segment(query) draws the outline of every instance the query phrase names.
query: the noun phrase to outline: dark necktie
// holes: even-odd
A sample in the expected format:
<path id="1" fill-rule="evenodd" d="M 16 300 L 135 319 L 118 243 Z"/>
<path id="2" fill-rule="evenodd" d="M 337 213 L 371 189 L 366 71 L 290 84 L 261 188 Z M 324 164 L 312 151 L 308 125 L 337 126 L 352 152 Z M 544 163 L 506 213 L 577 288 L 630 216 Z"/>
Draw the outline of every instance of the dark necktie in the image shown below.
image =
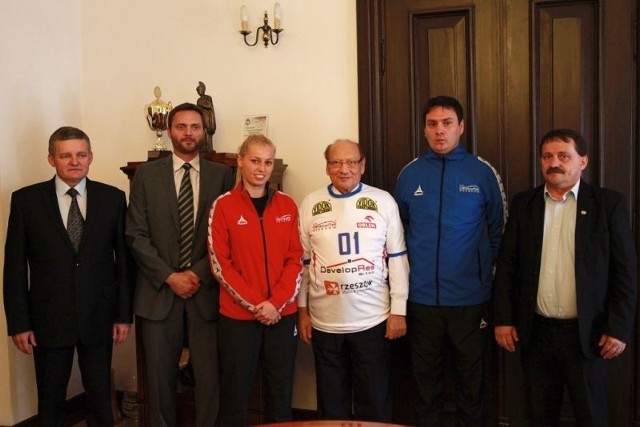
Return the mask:
<path id="1" fill-rule="evenodd" d="M 75 252 L 77 253 L 79 248 L 82 237 L 84 226 L 84 220 L 80 211 L 77 199 L 78 192 L 75 188 L 71 188 L 66 192 L 71 196 L 72 200 L 68 214 L 67 223 L 67 231 Z"/>
<path id="2" fill-rule="evenodd" d="M 192 166 L 187 162 L 181 167 L 185 169 L 181 183 L 178 198 L 178 208 L 180 228 L 180 250 L 179 265 L 180 269 L 184 269 L 190 267 L 194 233 L 194 210 L 193 191 L 190 178 L 190 170 Z"/>

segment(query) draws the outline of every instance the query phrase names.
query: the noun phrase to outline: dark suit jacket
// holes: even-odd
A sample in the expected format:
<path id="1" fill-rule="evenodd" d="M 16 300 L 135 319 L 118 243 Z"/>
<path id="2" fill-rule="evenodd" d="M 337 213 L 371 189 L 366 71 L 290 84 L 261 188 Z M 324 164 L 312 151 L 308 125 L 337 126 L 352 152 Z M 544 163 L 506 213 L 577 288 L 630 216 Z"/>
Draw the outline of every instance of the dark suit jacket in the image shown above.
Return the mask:
<path id="1" fill-rule="evenodd" d="M 134 304 L 134 310 L 137 315 L 150 320 L 161 320 L 166 317 L 173 303 L 175 295 L 168 286 L 164 285 L 164 280 L 177 269 L 179 262 L 179 222 L 177 200 L 171 155 L 161 159 L 149 162 L 140 166 L 136 171 L 132 184 L 130 198 L 130 205 L 127 217 L 126 235 L 139 269 Z M 218 319 L 219 289 L 211 273 L 207 252 L 207 237 L 208 217 L 213 201 L 219 196 L 233 187 L 234 179 L 231 169 L 226 166 L 211 162 L 200 157 L 199 204 L 197 208 L 191 270 L 202 280 L 201 289 L 193 296 L 203 318 L 209 320 Z"/>
<path id="2" fill-rule="evenodd" d="M 585 357 L 598 357 L 600 350 L 596 345 L 603 333 L 629 343 L 634 322 L 637 297 L 636 256 L 629 220 L 629 213 L 623 196 L 613 191 L 592 186 L 581 180 L 577 201 L 575 240 L 575 268 L 579 332 L 582 349 Z M 516 325 L 521 346 L 526 347 L 529 343 L 537 297 L 544 224 L 544 185 L 515 196 L 510 207 L 510 213 L 498 258 L 494 289 L 494 319 L 496 325 Z"/>
<path id="3" fill-rule="evenodd" d="M 114 187 L 86 179 L 87 209 L 83 237 L 77 256 L 74 252 L 61 217 L 55 191 L 55 180 L 48 181 L 23 188 L 13 193 L 5 249 L 4 276 L 4 303 L 9 336 L 33 330 L 39 346 L 71 346 L 80 341 L 87 344 L 97 343 L 111 337 L 113 323 L 132 323 L 133 263 L 125 241 L 124 230 L 126 207 L 125 193 Z"/>

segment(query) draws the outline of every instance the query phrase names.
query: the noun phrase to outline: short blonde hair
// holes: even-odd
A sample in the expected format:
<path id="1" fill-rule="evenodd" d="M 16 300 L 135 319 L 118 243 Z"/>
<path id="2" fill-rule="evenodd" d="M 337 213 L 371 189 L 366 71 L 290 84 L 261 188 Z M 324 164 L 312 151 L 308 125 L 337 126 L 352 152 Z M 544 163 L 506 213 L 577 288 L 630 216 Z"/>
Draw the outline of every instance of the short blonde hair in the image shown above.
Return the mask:
<path id="1" fill-rule="evenodd" d="M 269 138 L 262 134 L 255 134 L 247 137 L 243 142 L 238 149 L 238 156 L 244 156 L 247 152 L 250 145 L 255 144 L 265 145 L 271 147 L 275 153 L 276 149 L 275 145 Z"/>

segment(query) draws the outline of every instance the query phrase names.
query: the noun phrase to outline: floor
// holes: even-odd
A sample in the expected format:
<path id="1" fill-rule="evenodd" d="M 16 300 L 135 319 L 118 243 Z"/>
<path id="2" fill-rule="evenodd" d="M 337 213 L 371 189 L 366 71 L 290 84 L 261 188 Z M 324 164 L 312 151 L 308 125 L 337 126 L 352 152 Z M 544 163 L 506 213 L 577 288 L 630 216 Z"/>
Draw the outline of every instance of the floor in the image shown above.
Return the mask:
<path id="1" fill-rule="evenodd" d="M 115 424 L 114 425 L 114 426 L 121 427 L 137 427 L 138 425 L 137 421 L 126 417 L 123 417 L 120 421 Z M 83 420 L 71 426 L 72 427 L 86 427 L 87 425 L 86 420 Z"/>

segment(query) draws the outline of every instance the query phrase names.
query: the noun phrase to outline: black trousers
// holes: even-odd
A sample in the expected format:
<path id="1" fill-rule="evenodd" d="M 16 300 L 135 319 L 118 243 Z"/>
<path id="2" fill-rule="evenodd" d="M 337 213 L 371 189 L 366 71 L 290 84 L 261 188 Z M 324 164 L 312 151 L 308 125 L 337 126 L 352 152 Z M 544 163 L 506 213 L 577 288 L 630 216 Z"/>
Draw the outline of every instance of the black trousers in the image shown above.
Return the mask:
<path id="1" fill-rule="evenodd" d="M 113 425 L 111 401 L 111 368 L 112 342 L 109 338 L 102 343 L 90 345 L 79 343 L 75 346 L 61 347 L 45 347 L 39 346 L 33 347 L 37 389 L 39 418 L 42 426 L 49 427 L 63 427 L 66 394 L 73 363 L 74 353 L 77 349 L 79 366 L 87 404 L 87 422 L 89 427 L 109 427 Z"/>
<path id="2" fill-rule="evenodd" d="M 384 336 L 386 332 L 386 321 L 378 325 L 360 332 L 339 334 L 322 332 L 313 328 L 312 339 L 316 371 L 316 382 L 318 405 L 318 415 L 320 419 L 349 420 L 391 422 L 390 367 L 390 343 Z"/>
<path id="3" fill-rule="evenodd" d="M 222 427 L 244 427 L 248 425 L 248 406 L 256 376 L 256 369 L 259 362 L 266 385 L 266 399 L 265 422 L 269 423 L 290 421 L 292 417 L 292 398 L 293 376 L 298 338 L 296 332 L 297 314 L 282 316 L 280 321 L 274 325 L 266 326 L 257 321 L 249 320 L 236 320 L 221 315 L 219 323 L 219 359 L 221 376 L 220 411 L 218 425 Z"/>
<path id="4" fill-rule="evenodd" d="M 443 386 L 444 368 L 446 353 L 450 351 L 455 378 L 456 416 L 458 426 L 482 426 L 485 418 L 483 393 L 484 381 L 484 357 L 487 341 L 487 325 L 485 321 L 486 304 L 467 306 L 446 307 L 438 306 L 428 306 L 409 302 L 407 310 L 407 325 L 411 354 L 413 374 L 416 393 L 414 404 L 417 426 L 443 426 Z"/>
<path id="5" fill-rule="evenodd" d="M 563 394 L 566 385 L 575 413 L 576 426 L 607 426 L 606 402 L 607 364 L 603 358 L 586 358 L 582 351 L 579 338 L 577 320 L 572 321 L 548 319 L 535 315 L 530 345 L 523 350 L 522 357 L 527 396 L 530 406 L 531 424 L 535 426 L 558 426 L 559 422 Z"/>

